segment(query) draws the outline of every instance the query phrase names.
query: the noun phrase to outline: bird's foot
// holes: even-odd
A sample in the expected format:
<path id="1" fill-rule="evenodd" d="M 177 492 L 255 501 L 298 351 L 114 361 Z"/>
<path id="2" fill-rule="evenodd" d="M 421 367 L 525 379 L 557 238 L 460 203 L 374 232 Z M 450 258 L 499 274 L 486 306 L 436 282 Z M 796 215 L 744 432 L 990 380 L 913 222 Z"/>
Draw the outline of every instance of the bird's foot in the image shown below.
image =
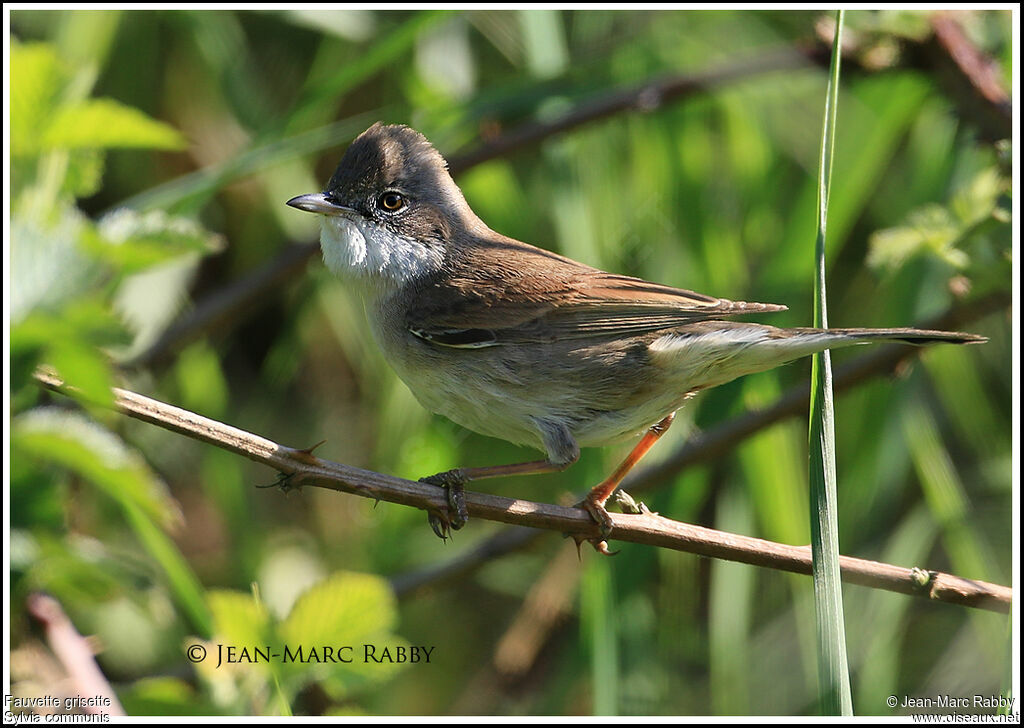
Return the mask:
<path id="1" fill-rule="evenodd" d="M 446 540 L 451 531 L 460 530 L 468 520 L 468 511 L 465 500 L 464 486 L 467 480 L 461 470 L 456 469 L 421 478 L 420 482 L 438 486 L 444 488 L 446 492 L 447 508 L 445 513 L 438 511 L 432 511 L 428 513 L 428 520 L 434 533 L 440 538 Z"/>
<path id="2" fill-rule="evenodd" d="M 589 542 L 597 552 L 609 556 L 619 553 L 608 550 L 607 540 L 610 536 L 613 527 L 612 518 L 601 502 L 593 493 L 589 493 L 576 507 L 586 510 L 599 528 L 600 537 L 587 537 L 576 534 L 570 534 L 575 541 L 578 549 L 584 541 Z"/>
<path id="3" fill-rule="evenodd" d="M 610 537 L 613 526 L 612 520 L 610 515 L 604 506 L 604 503 L 594 498 L 592 494 L 588 494 L 577 506 L 582 508 L 588 512 L 599 528 L 602 540 L 606 540 Z"/>

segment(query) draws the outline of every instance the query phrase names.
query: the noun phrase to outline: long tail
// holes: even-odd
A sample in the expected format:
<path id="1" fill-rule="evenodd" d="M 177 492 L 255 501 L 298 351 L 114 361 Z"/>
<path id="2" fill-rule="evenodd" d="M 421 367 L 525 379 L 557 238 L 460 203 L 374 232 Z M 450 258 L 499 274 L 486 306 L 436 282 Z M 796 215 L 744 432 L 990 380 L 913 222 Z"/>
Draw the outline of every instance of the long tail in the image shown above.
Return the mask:
<path id="1" fill-rule="evenodd" d="M 850 343 L 857 343 L 884 340 L 920 346 L 938 343 L 975 344 L 987 342 L 987 337 L 961 332 L 953 332 L 907 328 L 874 329 L 870 328 L 834 328 L 826 329 L 804 328 L 794 328 L 785 330 L 793 333 L 816 334 L 841 337 L 850 339 Z"/>
<path id="2" fill-rule="evenodd" d="M 887 341 L 921 346 L 937 343 L 971 344 L 987 342 L 987 338 L 967 333 L 901 328 L 882 329 L 852 328 L 821 329 L 813 328 L 778 328 L 766 325 L 719 321 L 706 321 L 681 327 L 651 342 L 649 351 L 655 364 L 671 372 L 681 390 L 692 391 L 722 384 L 739 376 L 766 370 L 825 349 L 837 349 L 859 344 Z"/>

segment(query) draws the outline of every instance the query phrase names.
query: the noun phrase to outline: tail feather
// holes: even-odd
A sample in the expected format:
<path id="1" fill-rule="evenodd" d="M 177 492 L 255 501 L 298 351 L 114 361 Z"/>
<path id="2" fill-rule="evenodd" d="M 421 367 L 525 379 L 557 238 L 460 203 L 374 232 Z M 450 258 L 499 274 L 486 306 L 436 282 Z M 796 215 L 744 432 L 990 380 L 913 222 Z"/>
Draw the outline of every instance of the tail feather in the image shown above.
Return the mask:
<path id="1" fill-rule="evenodd" d="M 809 333 L 825 333 L 842 336 L 865 342 L 881 340 L 885 340 L 920 346 L 938 343 L 967 344 L 975 344 L 987 342 L 987 337 L 961 332 L 954 332 L 908 328 L 892 328 L 884 329 L 862 328 L 841 328 L 819 329 L 808 328 L 804 329 L 790 329 L 790 331 L 801 331 Z"/>
<path id="2" fill-rule="evenodd" d="M 973 344 L 988 341 L 985 337 L 967 333 L 905 328 L 872 329 L 866 328 L 778 328 L 764 325 L 717 321 L 704 321 L 681 327 L 652 341 L 649 350 L 655 363 L 672 372 L 680 390 L 695 391 L 722 384 L 740 376 L 766 370 L 826 349 L 835 349 L 871 342 L 894 342 L 921 346 L 938 343 Z"/>

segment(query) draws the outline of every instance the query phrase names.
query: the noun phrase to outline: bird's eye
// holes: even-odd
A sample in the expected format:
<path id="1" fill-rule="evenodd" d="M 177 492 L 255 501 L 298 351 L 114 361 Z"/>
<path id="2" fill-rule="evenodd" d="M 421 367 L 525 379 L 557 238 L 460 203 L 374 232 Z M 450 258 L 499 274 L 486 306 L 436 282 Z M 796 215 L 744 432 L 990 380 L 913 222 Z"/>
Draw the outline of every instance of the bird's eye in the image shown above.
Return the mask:
<path id="1" fill-rule="evenodd" d="M 393 191 L 389 191 L 382 194 L 378 199 L 378 206 L 382 209 L 389 212 L 395 212 L 403 208 L 406 204 L 405 198 L 399 193 Z"/>

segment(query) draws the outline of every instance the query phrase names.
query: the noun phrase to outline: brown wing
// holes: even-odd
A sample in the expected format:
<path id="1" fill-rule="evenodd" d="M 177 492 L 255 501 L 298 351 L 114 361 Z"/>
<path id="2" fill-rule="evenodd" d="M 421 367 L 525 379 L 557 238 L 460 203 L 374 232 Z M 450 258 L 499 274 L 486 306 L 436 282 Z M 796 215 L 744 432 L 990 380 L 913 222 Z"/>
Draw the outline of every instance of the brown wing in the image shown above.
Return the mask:
<path id="1" fill-rule="evenodd" d="M 687 323 L 747 313 L 785 310 L 785 306 L 731 301 L 626 276 L 607 273 L 505 237 L 498 242 L 500 254 L 483 257 L 471 251 L 458 267 L 459 275 L 447 275 L 422 287 L 409 311 L 407 326 L 418 336 L 443 346 L 473 347 L 609 336 L 616 337 L 674 328 Z"/>

